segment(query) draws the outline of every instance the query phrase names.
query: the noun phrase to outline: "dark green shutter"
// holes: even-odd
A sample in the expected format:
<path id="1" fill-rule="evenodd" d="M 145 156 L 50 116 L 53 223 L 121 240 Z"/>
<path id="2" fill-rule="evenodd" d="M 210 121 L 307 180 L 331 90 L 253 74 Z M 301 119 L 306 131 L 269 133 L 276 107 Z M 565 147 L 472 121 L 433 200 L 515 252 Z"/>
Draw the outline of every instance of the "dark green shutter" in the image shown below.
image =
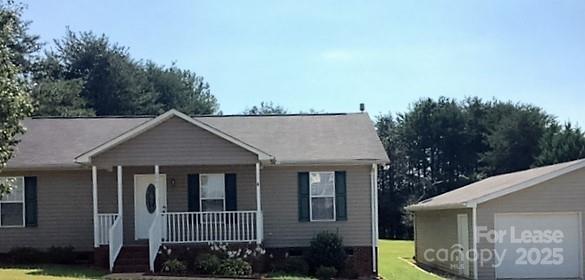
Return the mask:
<path id="1" fill-rule="evenodd" d="M 310 221 L 309 198 L 309 172 L 299 172 L 298 175 L 298 218 L 300 222 L 306 222 Z"/>
<path id="2" fill-rule="evenodd" d="M 200 202 L 199 204 L 200 195 L 199 174 L 189 174 L 188 177 L 188 210 L 192 212 L 199 212 L 200 210 Z"/>
<path id="3" fill-rule="evenodd" d="M 346 171 L 335 171 L 335 184 L 336 216 L 336 220 L 343 221 L 347 220 L 347 200 Z"/>
<path id="4" fill-rule="evenodd" d="M 38 223 L 37 214 L 38 214 L 37 205 L 37 177 L 24 177 L 25 189 L 25 223 L 26 227 L 36 227 Z"/>
<path id="5" fill-rule="evenodd" d="M 236 211 L 237 209 L 237 200 L 236 179 L 236 174 L 225 174 L 225 194 L 226 202 L 225 200 L 226 211 Z"/>

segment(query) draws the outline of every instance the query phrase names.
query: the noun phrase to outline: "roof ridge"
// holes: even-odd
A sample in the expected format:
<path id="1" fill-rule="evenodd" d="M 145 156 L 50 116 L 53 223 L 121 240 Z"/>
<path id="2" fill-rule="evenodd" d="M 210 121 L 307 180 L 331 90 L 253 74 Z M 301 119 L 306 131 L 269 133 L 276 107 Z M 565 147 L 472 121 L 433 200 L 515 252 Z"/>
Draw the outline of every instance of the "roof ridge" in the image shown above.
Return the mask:
<path id="1" fill-rule="evenodd" d="M 190 117 L 195 118 L 217 118 L 240 117 L 281 117 L 304 116 L 333 116 L 350 115 L 365 114 L 360 112 L 354 112 L 346 113 L 340 112 L 338 113 L 305 113 L 283 114 L 252 115 L 239 114 L 219 115 L 190 115 Z M 29 119 L 125 119 L 148 118 L 154 118 L 159 115 L 104 115 L 102 116 L 33 116 Z"/>

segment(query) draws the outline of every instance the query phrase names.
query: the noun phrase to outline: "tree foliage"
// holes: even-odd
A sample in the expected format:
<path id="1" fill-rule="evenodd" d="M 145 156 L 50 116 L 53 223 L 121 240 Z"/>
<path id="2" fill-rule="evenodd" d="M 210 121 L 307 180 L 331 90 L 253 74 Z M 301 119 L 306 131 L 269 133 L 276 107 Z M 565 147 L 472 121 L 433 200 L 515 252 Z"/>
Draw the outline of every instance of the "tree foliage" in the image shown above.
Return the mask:
<path id="1" fill-rule="evenodd" d="M 68 30 L 63 38 L 54 41 L 55 48 L 47 52 L 38 66 L 38 70 L 35 74 L 36 86 L 34 96 L 39 104 L 37 115 L 65 116 L 110 115 L 132 115 L 159 114 L 174 107 L 187 114 L 212 114 L 217 112 L 218 108 L 217 100 L 210 92 L 209 86 L 202 77 L 188 70 L 180 69 L 174 65 L 170 67 L 161 66 L 149 61 L 145 63 L 132 59 L 127 48 L 111 42 L 105 35 L 97 35 L 91 32 L 75 32 Z"/>
<path id="2" fill-rule="evenodd" d="M 378 116 L 376 127 L 390 160 L 390 164 L 379 170 L 380 235 L 387 238 L 406 238 L 412 236 L 412 226 L 409 214 L 403 210 L 404 206 L 460 187 L 489 176 L 585 157 L 585 138 L 581 130 L 569 124 L 559 126 L 554 118 L 535 106 L 496 101 L 484 101 L 478 98 L 468 98 L 460 102 L 447 98 L 422 99 L 414 103 L 407 112 L 399 114 L 389 114 Z"/>
<path id="3" fill-rule="evenodd" d="M 27 60 L 31 52 L 36 48 L 34 46 L 35 38 L 26 35 L 27 25 L 21 21 L 20 16 L 22 10 L 20 6 L 9 3 L 0 2 L 0 170 L 3 168 L 14 152 L 14 147 L 18 142 L 18 136 L 24 132 L 24 128 L 21 124 L 22 119 L 30 115 L 33 108 L 30 99 L 29 93 L 30 89 L 26 74 Z M 0 184 L 0 196 L 4 193 L 8 191 L 8 186 Z"/>
<path id="4" fill-rule="evenodd" d="M 243 114 L 248 115 L 269 115 L 286 114 L 287 110 L 282 106 L 275 104 L 272 102 L 261 102 L 259 106 L 255 105 L 250 108 L 246 108 L 243 113 Z"/>

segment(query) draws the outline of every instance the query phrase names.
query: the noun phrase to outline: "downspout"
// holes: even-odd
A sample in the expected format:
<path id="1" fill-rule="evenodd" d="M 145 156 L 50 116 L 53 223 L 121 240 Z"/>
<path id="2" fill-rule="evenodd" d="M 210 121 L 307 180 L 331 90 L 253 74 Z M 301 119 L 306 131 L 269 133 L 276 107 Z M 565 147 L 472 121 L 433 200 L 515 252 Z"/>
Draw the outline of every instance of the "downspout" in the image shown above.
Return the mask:
<path id="1" fill-rule="evenodd" d="M 478 264 L 479 260 L 477 246 L 478 242 L 477 237 L 477 204 L 473 204 L 472 207 L 472 228 L 473 248 L 475 256 L 473 259 L 473 263 L 474 279 L 478 279 Z"/>
<path id="2" fill-rule="evenodd" d="M 377 230 L 378 228 L 377 223 L 378 225 L 377 210 L 377 165 L 372 163 L 372 168 L 370 173 L 371 179 L 371 215 L 372 219 L 371 221 L 372 257 L 372 272 L 377 275 L 377 248 L 378 234 Z"/>

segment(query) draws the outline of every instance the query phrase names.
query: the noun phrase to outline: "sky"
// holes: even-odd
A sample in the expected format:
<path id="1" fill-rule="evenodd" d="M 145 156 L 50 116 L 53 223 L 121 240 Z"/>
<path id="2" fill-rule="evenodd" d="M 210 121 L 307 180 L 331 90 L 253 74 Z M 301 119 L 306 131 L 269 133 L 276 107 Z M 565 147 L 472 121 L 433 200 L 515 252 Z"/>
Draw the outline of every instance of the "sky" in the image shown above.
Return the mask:
<path id="1" fill-rule="evenodd" d="M 263 101 L 271 101 L 293 112 L 312 109 L 328 112 L 355 112 L 363 102 L 371 116 L 389 112 L 405 112 L 419 98 L 445 96 L 460 99 L 470 96 L 533 104 L 558 117 L 559 121 L 573 121 L 585 127 L 585 1 L 492 0 L 488 1 L 351 1 L 198 1 L 36 0 L 26 2 L 25 19 L 32 21 L 30 29 L 50 45 L 51 39 L 63 37 L 67 26 L 74 31 L 89 31 L 106 34 L 111 40 L 127 47 L 134 58 L 151 60 L 160 64 L 169 65 L 174 62 L 180 67 L 192 70 L 207 80 L 224 114 L 234 114 Z"/>

